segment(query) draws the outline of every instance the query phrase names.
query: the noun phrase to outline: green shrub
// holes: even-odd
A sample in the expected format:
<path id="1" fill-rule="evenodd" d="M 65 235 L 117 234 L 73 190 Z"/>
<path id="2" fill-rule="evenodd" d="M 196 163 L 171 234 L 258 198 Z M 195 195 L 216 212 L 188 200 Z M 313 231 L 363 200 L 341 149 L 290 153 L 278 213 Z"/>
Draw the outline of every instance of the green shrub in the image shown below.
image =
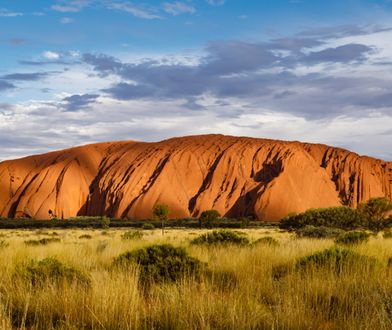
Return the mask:
<path id="1" fill-rule="evenodd" d="M 104 229 L 108 229 L 110 226 L 110 222 L 111 222 L 110 218 L 109 218 L 105 216 L 103 216 L 100 221 L 101 223 L 102 228 Z"/>
<path id="2" fill-rule="evenodd" d="M 201 245 L 202 244 L 230 244 L 245 245 L 249 244 L 249 240 L 246 234 L 239 232 L 227 230 L 214 230 L 214 231 L 207 233 L 201 235 L 191 241 L 191 244 Z"/>
<path id="3" fill-rule="evenodd" d="M 382 197 L 375 198 L 370 198 L 367 202 L 361 203 L 358 207 L 358 211 L 366 220 L 366 224 L 369 229 L 377 232 L 391 225 L 391 219 L 387 218 L 388 214 L 392 211 L 392 202 L 388 198 Z"/>
<path id="4" fill-rule="evenodd" d="M 254 245 L 265 244 L 263 245 L 275 246 L 279 246 L 279 241 L 274 238 L 269 236 L 265 236 L 258 239 L 254 242 L 253 243 Z"/>
<path id="5" fill-rule="evenodd" d="M 92 237 L 92 236 L 88 234 L 84 234 L 80 236 L 79 235 L 79 239 L 91 239 Z"/>
<path id="6" fill-rule="evenodd" d="M 15 270 L 15 275 L 23 278 L 29 281 L 34 285 L 38 285 L 42 284 L 47 281 L 51 281 L 56 283 L 60 283 L 64 281 L 72 282 L 74 281 L 78 282 L 82 284 L 88 284 L 90 281 L 89 277 L 80 271 L 72 267 L 65 265 L 56 259 L 57 258 L 50 257 L 39 261 L 35 260 L 31 260 L 30 262 L 18 265 Z"/>
<path id="7" fill-rule="evenodd" d="M 212 228 L 216 223 L 221 216 L 219 212 L 215 210 L 207 210 L 202 212 L 199 218 L 199 223 L 200 229 L 203 225 L 204 226 L 208 228 Z"/>
<path id="8" fill-rule="evenodd" d="M 123 240 L 137 240 L 142 238 L 144 234 L 143 233 L 143 232 L 136 230 L 131 230 L 126 232 L 121 236 Z"/>
<path id="9" fill-rule="evenodd" d="M 308 210 L 303 213 L 290 215 L 282 219 L 280 227 L 284 229 L 296 229 L 304 227 L 308 225 L 318 227 L 323 226 L 350 230 L 364 225 L 365 221 L 364 217 L 354 209 L 343 206 L 341 207 L 336 207 L 313 209 Z"/>
<path id="10" fill-rule="evenodd" d="M 26 245 L 35 246 L 42 245 L 46 245 L 50 243 L 54 243 L 62 241 L 58 238 L 41 238 L 43 239 L 35 240 L 28 240 L 24 242 Z"/>
<path id="11" fill-rule="evenodd" d="M 368 233 L 360 231 L 351 231 L 353 232 L 348 232 L 342 235 L 335 240 L 335 243 L 340 244 L 349 245 L 353 245 L 367 242 L 369 238 L 370 235 Z"/>
<path id="12" fill-rule="evenodd" d="M 388 230 L 389 231 L 384 231 L 383 236 L 384 239 L 388 239 L 392 238 L 392 231 Z"/>
<path id="13" fill-rule="evenodd" d="M 308 256 L 306 256 L 298 259 L 295 266 L 296 270 L 306 270 L 310 268 L 320 268 L 325 267 L 340 272 L 345 269 L 349 269 L 353 267 L 361 267 L 366 266 L 371 267 L 378 263 L 375 258 L 361 255 L 348 249 L 343 249 L 338 247 L 334 247 Z"/>
<path id="14" fill-rule="evenodd" d="M 296 230 L 296 234 L 298 237 L 317 238 L 324 239 L 331 238 L 335 238 L 343 234 L 344 232 L 342 229 L 329 227 L 322 226 L 318 227 L 312 226 L 307 225 L 306 227 L 300 228 Z"/>
<path id="15" fill-rule="evenodd" d="M 149 223 L 145 223 L 142 225 L 142 229 L 145 230 L 151 230 L 155 229 L 155 226 L 153 224 Z"/>
<path id="16" fill-rule="evenodd" d="M 199 260 L 188 255 L 187 251 L 181 247 L 175 247 L 169 244 L 163 244 L 161 245 L 154 245 L 133 251 L 130 251 L 122 254 L 114 260 L 114 265 L 119 266 L 126 266 L 130 264 L 135 264 L 139 266 L 140 272 L 140 279 L 143 284 L 157 282 L 170 282 L 178 280 L 185 275 L 198 276 L 202 268 L 202 264 Z"/>

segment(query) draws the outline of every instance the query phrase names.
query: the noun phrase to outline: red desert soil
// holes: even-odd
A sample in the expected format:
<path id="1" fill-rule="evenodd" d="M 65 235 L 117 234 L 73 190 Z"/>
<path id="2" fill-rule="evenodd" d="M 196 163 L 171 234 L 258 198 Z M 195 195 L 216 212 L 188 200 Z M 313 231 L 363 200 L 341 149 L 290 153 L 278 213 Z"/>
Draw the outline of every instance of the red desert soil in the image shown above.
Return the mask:
<path id="1" fill-rule="evenodd" d="M 326 207 L 344 204 L 354 207 L 359 203 L 373 197 L 385 196 L 392 200 L 392 163 L 368 157 L 364 157 L 348 151 L 323 145 L 218 135 L 206 135 L 176 138 L 154 143 L 147 143 L 131 141 L 94 144 L 0 163 L 0 217 L 30 217 L 38 219 L 49 219 L 49 210 L 59 217 L 66 218 L 81 215 L 107 215 L 113 217 L 144 219 L 152 217 L 151 210 L 156 202 L 169 204 L 172 218 L 196 216 L 206 209 L 215 209 L 225 216 L 254 216 L 265 221 L 275 221 L 291 212 L 300 212 L 309 208 Z"/>

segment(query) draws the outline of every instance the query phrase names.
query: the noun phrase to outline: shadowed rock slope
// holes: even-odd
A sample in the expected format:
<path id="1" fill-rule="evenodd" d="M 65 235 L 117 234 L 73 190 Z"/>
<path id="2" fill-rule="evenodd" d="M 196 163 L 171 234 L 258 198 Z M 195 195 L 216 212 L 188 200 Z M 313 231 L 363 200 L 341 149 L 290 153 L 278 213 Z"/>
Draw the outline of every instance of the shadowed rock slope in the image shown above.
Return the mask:
<path id="1" fill-rule="evenodd" d="M 291 212 L 300 212 L 309 208 L 333 206 L 342 204 L 354 207 L 359 203 L 373 197 L 385 196 L 392 200 L 392 163 L 358 155 L 345 150 L 322 145 L 217 135 L 206 135 L 170 139 L 155 143 L 147 143 L 130 141 L 94 144 L 0 163 L 0 217 L 30 217 L 38 219 L 49 219 L 49 210 L 59 217 L 65 218 L 81 215 L 105 215 L 117 218 L 121 217 L 142 219 L 150 218 L 153 205 L 158 202 L 167 203 L 170 207 L 172 217 L 198 216 L 205 209 L 215 209 L 225 216 L 250 216 L 269 221 L 277 220 Z"/>

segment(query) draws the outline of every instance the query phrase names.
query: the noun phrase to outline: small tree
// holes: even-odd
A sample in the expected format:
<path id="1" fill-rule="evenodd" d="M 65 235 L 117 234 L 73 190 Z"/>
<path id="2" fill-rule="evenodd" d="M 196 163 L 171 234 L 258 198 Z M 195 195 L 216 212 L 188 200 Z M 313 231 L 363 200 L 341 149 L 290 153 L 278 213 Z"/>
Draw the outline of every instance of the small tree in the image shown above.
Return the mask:
<path id="1" fill-rule="evenodd" d="M 164 234 L 164 224 L 167 219 L 168 219 L 169 211 L 169 206 L 165 204 L 163 204 L 157 203 L 153 208 L 153 214 L 155 218 L 161 221 L 162 233 L 163 236 Z"/>
<path id="2" fill-rule="evenodd" d="M 389 199 L 382 197 L 378 198 L 373 198 L 364 203 L 360 204 L 358 207 L 358 211 L 364 218 L 367 223 L 366 224 L 368 228 L 377 232 L 383 229 L 389 222 L 387 218 L 388 213 L 392 211 L 392 203 Z"/>
<path id="3" fill-rule="evenodd" d="M 208 227 L 212 227 L 212 226 L 220 217 L 221 216 L 219 212 L 215 210 L 207 210 L 203 212 L 202 212 L 199 218 L 199 224 L 201 229 L 203 223 Z"/>
<path id="4" fill-rule="evenodd" d="M 104 215 L 101 219 L 101 225 L 103 229 L 108 229 L 110 226 L 110 218 L 109 218 L 105 216 Z"/>

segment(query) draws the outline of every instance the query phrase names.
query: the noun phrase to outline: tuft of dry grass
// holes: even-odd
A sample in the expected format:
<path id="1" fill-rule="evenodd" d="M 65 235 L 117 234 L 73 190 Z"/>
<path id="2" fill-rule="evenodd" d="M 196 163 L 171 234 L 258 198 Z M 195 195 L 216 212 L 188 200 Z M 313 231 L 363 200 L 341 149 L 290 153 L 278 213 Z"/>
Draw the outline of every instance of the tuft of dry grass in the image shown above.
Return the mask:
<path id="1" fill-rule="evenodd" d="M 318 239 L 298 238 L 288 233 L 276 230 L 252 229 L 242 230 L 252 242 L 262 237 L 272 237 L 279 242 L 278 246 L 266 244 L 250 244 L 246 246 L 222 245 L 191 245 L 190 241 L 208 230 L 167 229 L 163 238 L 159 230 L 144 231 L 141 239 L 123 240 L 125 229 L 95 230 L 84 230 L 66 229 L 53 232 L 23 230 L 1 231 L 0 266 L 2 278 L 0 284 L 0 329 L 217 329 L 392 329 L 392 267 L 387 266 L 392 253 L 392 240 L 385 240 L 382 236 L 372 237 L 365 244 L 347 247 L 357 254 L 376 258 L 380 267 L 367 267 L 366 263 L 354 264 L 340 273 L 329 267 L 309 268 L 306 272 L 295 270 L 298 259 L 334 247 L 333 239 Z M 147 291 L 140 286 L 138 265 L 126 268 L 112 267 L 114 258 L 127 251 L 135 250 L 149 245 L 164 243 L 185 247 L 191 256 L 209 265 L 199 278 L 185 276 L 173 283 L 155 283 Z M 41 260 L 53 257 L 67 267 L 80 270 L 89 276 L 89 285 L 81 285 L 76 281 L 53 281 L 49 279 L 37 286 L 14 274 L 17 267 L 29 260 Z M 53 244 L 32 246 L 24 244 L 25 240 L 49 238 L 54 236 L 62 241 Z M 91 239 L 79 239 L 84 235 L 90 235 Z"/>

